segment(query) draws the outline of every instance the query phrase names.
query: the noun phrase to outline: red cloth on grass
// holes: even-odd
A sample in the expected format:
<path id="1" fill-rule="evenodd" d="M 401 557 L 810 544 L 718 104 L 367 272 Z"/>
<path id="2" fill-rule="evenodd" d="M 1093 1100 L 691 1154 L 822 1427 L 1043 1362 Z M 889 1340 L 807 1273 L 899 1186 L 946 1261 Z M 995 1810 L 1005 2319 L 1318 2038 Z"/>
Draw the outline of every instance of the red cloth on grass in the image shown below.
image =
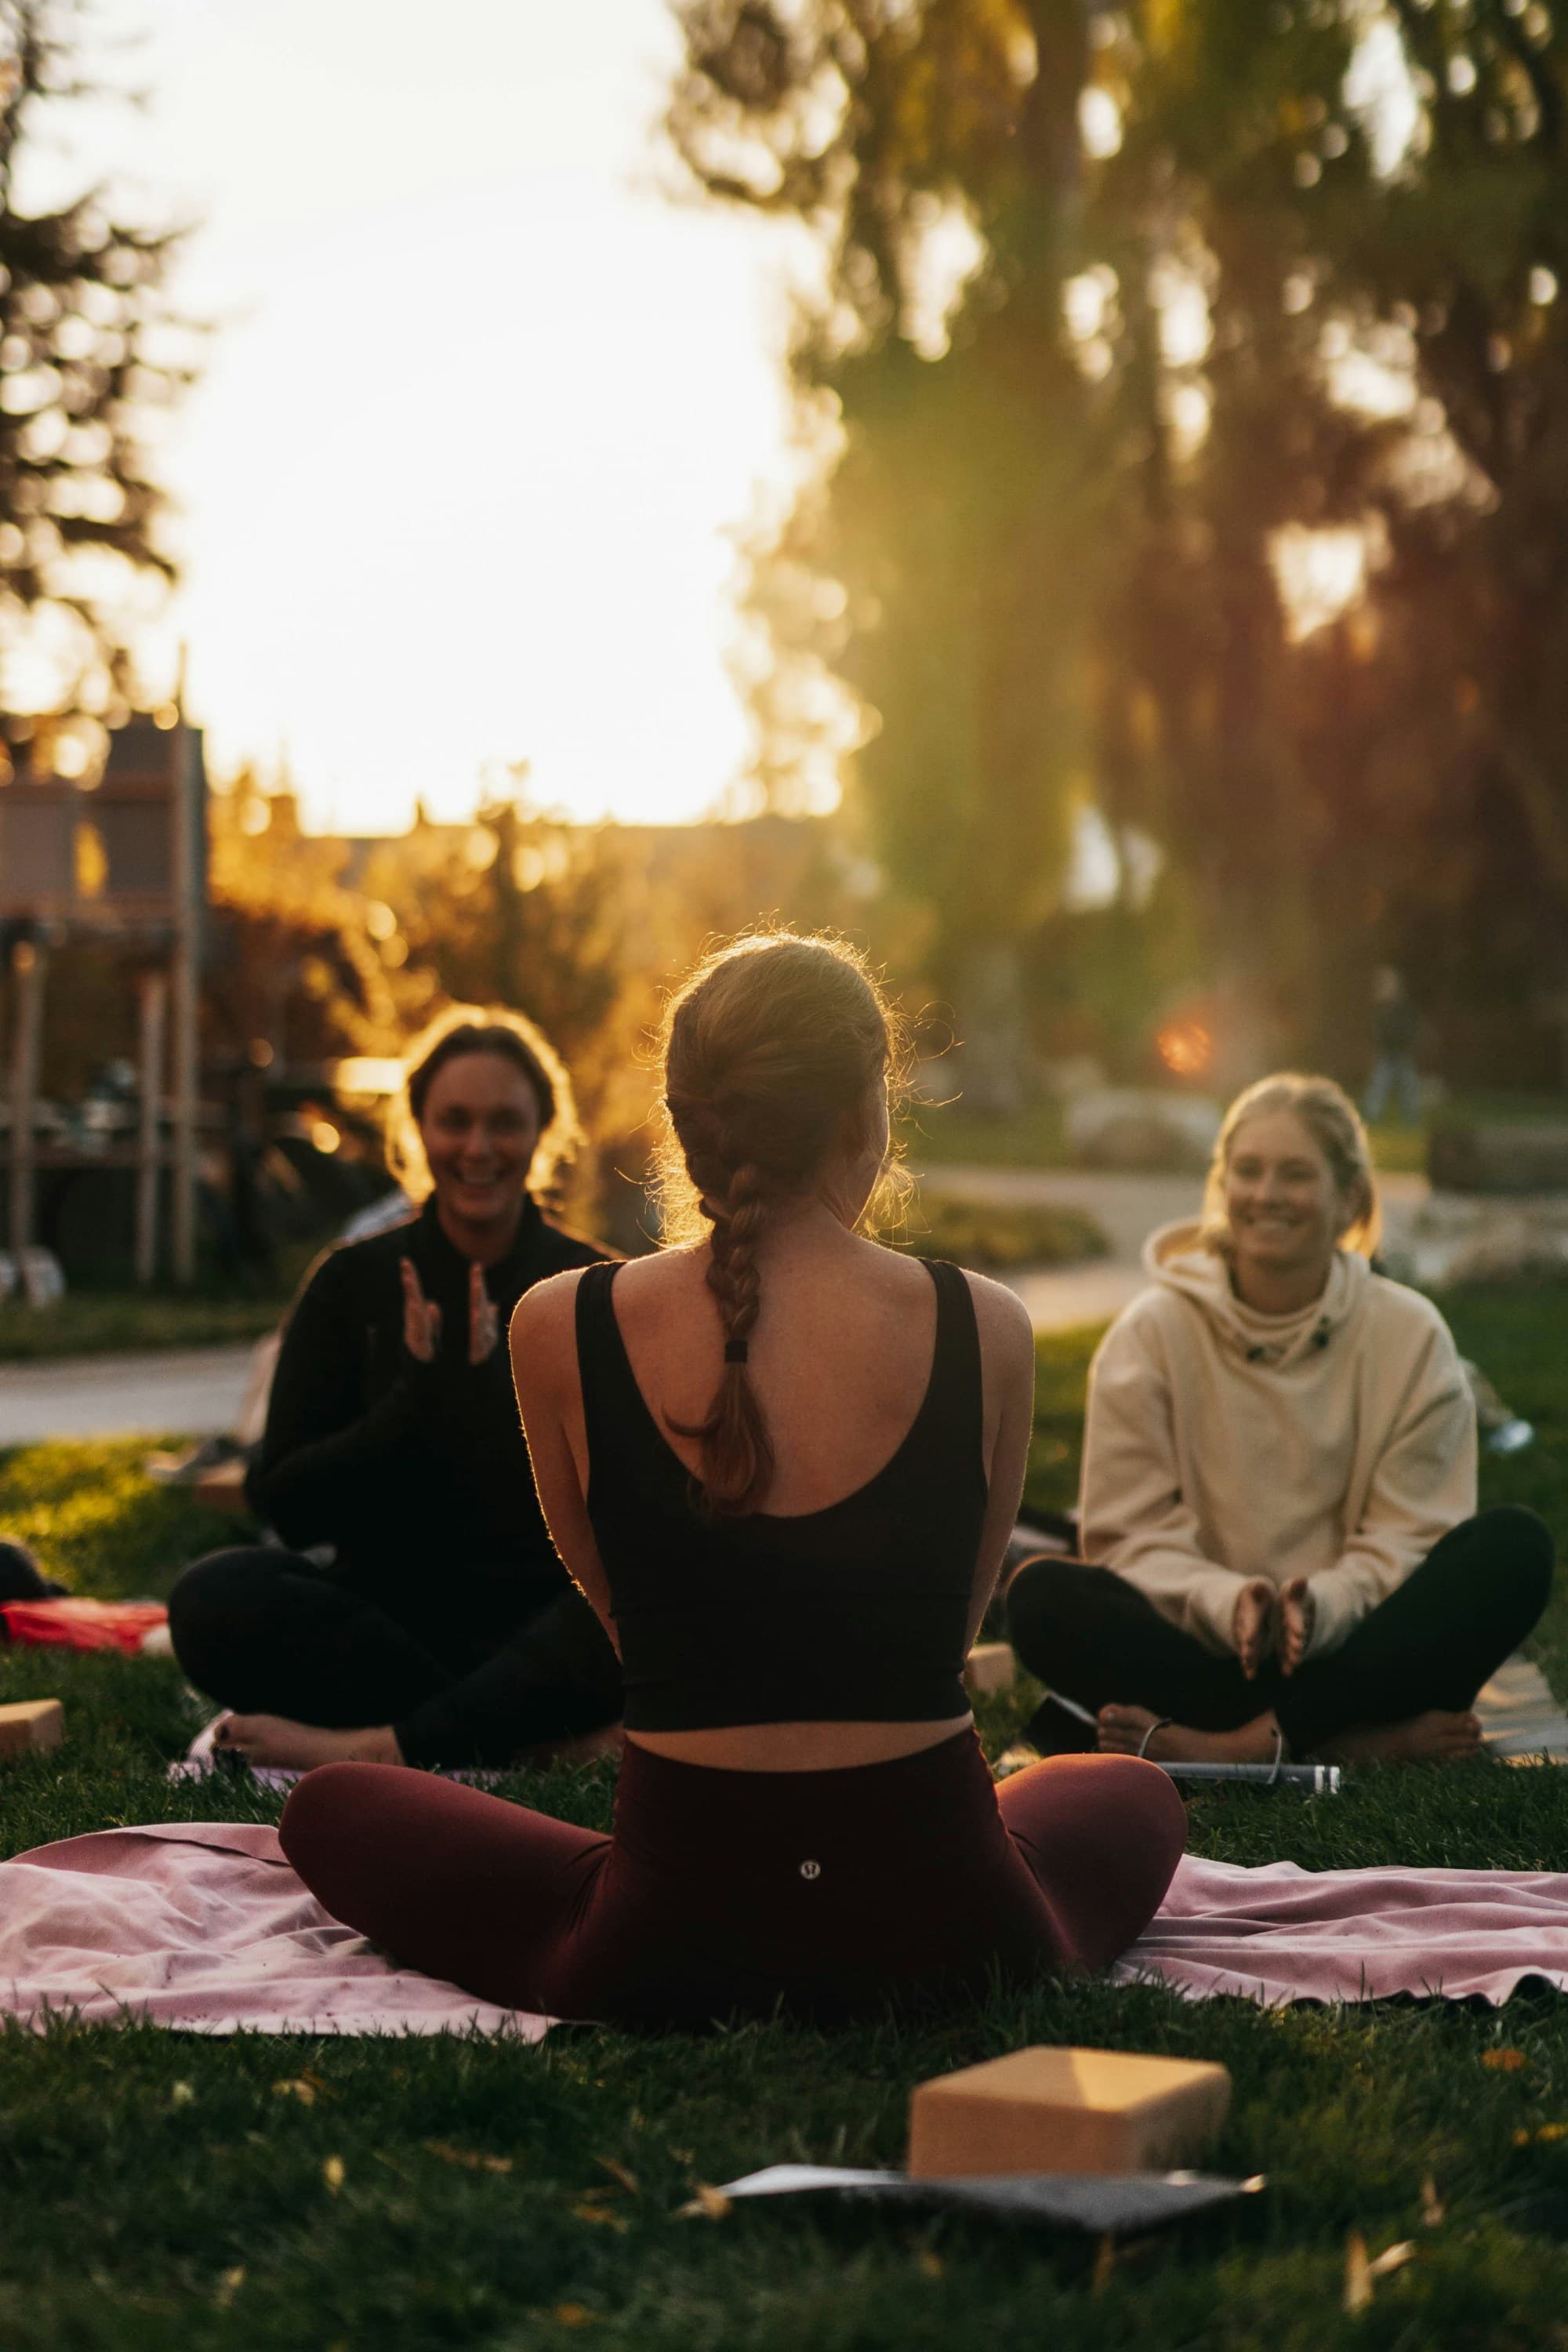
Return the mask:
<path id="1" fill-rule="evenodd" d="M 73 1597 L 0 1603 L 5 1638 L 21 1645 L 57 1646 L 77 1651 L 117 1650 L 125 1654 L 138 1654 L 147 1633 L 167 1622 L 167 1611 L 162 1604 L 100 1601 Z"/>

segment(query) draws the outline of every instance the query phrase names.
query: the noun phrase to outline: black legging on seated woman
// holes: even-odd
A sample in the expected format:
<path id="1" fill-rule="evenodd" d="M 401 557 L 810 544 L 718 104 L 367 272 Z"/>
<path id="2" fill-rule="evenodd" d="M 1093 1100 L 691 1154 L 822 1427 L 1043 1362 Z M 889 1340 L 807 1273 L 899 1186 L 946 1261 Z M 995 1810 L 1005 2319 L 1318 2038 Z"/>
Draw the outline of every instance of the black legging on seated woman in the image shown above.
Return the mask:
<path id="1" fill-rule="evenodd" d="M 587 1601 L 571 1585 L 504 1633 L 483 1620 L 475 1607 L 476 1571 L 466 1562 L 452 1607 L 450 1563 L 431 1559 L 425 1628 L 411 1627 L 336 1574 L 282 1549 L 255 1546 L 215 1553 L 188 1570 L 170 1597 L 170 1633 L 181 1664 L 201 1689 L 237 1713 L 268 1712 L 329 1729 L 392 1725 L 405 1763 L 420 1767 L 505 1765 L 522 1748 L 579 1738 L 617 1719 L 621 1706 L 620 1669 Z"/>
<path id="2" fill-rule="evenodd" d="M 175 1585 L 169 1603 L 172 1644 L 190 1680 L 226 1707 L 337 1731 L 394 1727 L 405 1761 L 424 1766 L 500 1765 L 520 1750 L 575 1737 L 616 1721 L 623 1706 L 618 1664 L 607 1636 L 565 1573 L 543 1528 L 501 1333 L 522 1293 L 551 1275 L 598 1260 L 596 1248 L 552 1224 L 525 1201 L 511 1250 L 483 1272 L 491 1320 L 488 1346 L 474 1346 L 471 1265 L 447 1235 L 433 1202 L 413 1222 L 331 1251 L 316 1266 L 287 1321 L 260 1454 L 246 1482 L 250 1507 L 288 1546 L 239 1546 L 196 1562 Z M 407 1347 L 405 1265 L 441 1318 L 434 1354 L 416 1360 Z M 336 1553 L 331 1569 L 315 1567 L 307 1553 L 323 1545 Z"/>
<path id="3" fill-rule="evenodd" d="M 1553 1574 L 1552 1539 L 1533 1511 L 1504 1505 L 1451 1528 L 1402 1585 L 1358 1623 L 1341 1647 L 1284 1676 L 1271 1659 L 1248 1681 L 1234 1654 L 1216 1654 L 1163 1616 L 1136 1587 L 1111 1570 L 1058 1558 L 1037 1558 L 1018 1570 L 1006 1595 L 1011 1639 L 1022 1664 L 1049 1687 L 1095 1713 L 1109 1703 L 1141 1706 L 1194 1729 L 1232 1730 L 1272 1707 L 1294 1755 L 1310 1754 L 1323 1742 L 1359 1727 L 1400 1723 L 1429 1710 L 1465 1711 L 1489 1677 L 1534 1626 L 1545 1605 Z M 1036 1744 L 1058 1753 L 1092 1749 L 1096 1731 L 1047 1702 L 1029 1727 Z"/>

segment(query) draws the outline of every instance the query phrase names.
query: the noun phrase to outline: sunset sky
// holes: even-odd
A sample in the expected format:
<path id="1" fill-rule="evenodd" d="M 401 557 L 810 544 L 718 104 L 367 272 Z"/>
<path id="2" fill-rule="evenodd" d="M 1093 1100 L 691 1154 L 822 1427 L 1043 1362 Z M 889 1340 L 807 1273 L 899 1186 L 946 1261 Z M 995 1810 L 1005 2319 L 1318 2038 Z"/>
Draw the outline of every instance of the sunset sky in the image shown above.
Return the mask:
<path id="1" fill-rule="evenodd" d="M 160 642 L 189 641 L 189 700 L 222 766 L 287 757 L 314 825 L 396 831 L 420 794 L 436 814 L 466 813 L 484 772 L 528 759 L 537 796 L 581 814 L 674 820 L 701 813 L 745 763 L 747 725 L 724 670 L 733 545 L 760 481 L 777 476 L 783 424 L 777 258 L 755 226 L 671 205 L 659 192 L 652 128 L 676 48 L 665 0 L 448 0 L 443 9 L 385 0 L 100 0 L 100 27 L 146 37 L 120 58 L 97 44 L 93 60 L 149 91 L 146 113 L 76 109 L 70 141 L 80 180 L 115 170 L 138 201 L 200 220 L 178 283 L 185 306 L 219 323 L 203 384 L 184 408 L 164 464 L 183 507 L 175 532 L 187 576 Z"/>

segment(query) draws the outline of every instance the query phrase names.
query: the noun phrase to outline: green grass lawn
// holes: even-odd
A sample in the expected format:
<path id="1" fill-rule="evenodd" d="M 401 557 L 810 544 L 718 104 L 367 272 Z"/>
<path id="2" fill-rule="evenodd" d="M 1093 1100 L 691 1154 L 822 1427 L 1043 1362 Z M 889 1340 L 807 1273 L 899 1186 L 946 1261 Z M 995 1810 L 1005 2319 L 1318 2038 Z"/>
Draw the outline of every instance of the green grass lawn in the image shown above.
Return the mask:
<path id="1" fill-rule="evenodd" d="M 923 1184 L 910 1212 L 906 1231 L 893 1236 L 896 1244 L 984 1272 L 1001 1273 L 1013 1268 L 1078 1265 L 1110 1255 L 1110 1242 L 1096 1218 L 1085 1209 L 1068 1206 L 979 1202 L 960 1199 L 929 1183 Z"/>
<path id="2" fill-rule="evenodd" d="M 829 2036 L 779 2024 L 663 2041 L 573 2028 L 530 2050 L 473 2042 L 205 2041 L 133 2027 L 0 2035 L 0 2343 L 10 2352 L 447 2352 L 595 2345 L 634 2352 L 922 2352 L 1040 2345 L 1086 2352 L 1321 2352 L 1323 2347 L 1568 2352 L 1568 2001 L 1529 1993 L 1497 2012 L 1437 2004 L 1266 2015 L 1238 2001 L 1186 2006 L 1157 1990 L 1047 1984 L 943 2021 L 893 2021 Z M 1269 2177 L 1264 2195 L 1096 2265 L 1094 2247 L 1064 2237 L 871 2210 L 738 2210 L 721 2221 L 679 2218 L 693 2189 L 775 2159 L 900 2162 L 910 2088 L 923 2076 L 1040 2039 L 1220 2059 L 1234 2074 L 1236 2105 L 1209 2168 Z M 1192 1803 L 1193 1846 L 1225 1860 L 1563 1867 L 1568 1779 L 1480 1763 L 1446 1773 L 1363 1773 L 1337 1801 L 1233 1790 Z M 275 1818 L 277 1803 L 244 1781 L 171 1786 L 163 1770 L 195 1718 L 170 1664 L 0 1653 L 0 1697 L 61 1695 L 69 1733 L 62 1758 L 14 1764 L 0 1778 L 0 1854 L 104 1824 L 183 1817 Z M 188 1557 L 233 1533 L 177 1492 L 146 1486 L 131 1445 L 50 1445 L 0 1457 L 0 1531 L 26 1536 L 83 1591 L 157 1594 Z M 1474 1297 L 1453 1308 L 1458 1337 L 1542 1434 L 1533 1453 L 1487 1469 L 1487 1498 L 1529 1500 L 1568 1534 L 1568 1381 L 1552 1300 Z M 1089 1333 L 1045 1341 L 1031 1496 L 1039 1506 L 1071 1499 Z M 607 1823 L 613 1775 L 603 1767 L 513 1777 L 506 1792 L 584 1822 Z M 1413 2239 L 1419 2251 L 1358 2317 L 1342 2311 L 1346 2239 L 1358 2230 L 1372 2252 Z M 982 1711 L 988 1748 L 1005 1746 L 1029 1702 L 1026 1689 Z M 1540 1652 L 1568 1680 L 1568 1600 L 1559 1593 Z"/>
<path id="3" fill-rule="evenodd" d="M 945 1164 L 1014 1167 L 1058 1167 L 1071 1165 L 1060 1102 L 1048 1097 L 1033 1104 L 1012 1118 L 1000 1119 L 972 1111 L 961 1101 L 911 1104 L 904 1118 L 904 1136 L 909 1160 L 918 1168 Z"/>
<path id="4" fill-rule="evenodd" d="M 271 1272 L 219 1288 L 210 1283 L 187 1293 L 163 1286 L 126 1289 L 79 1288 L 47 1308 L 33 1310 L 14 1299 L 0 1302 L 0 1363 L 42 1360 L 98 1353 L 216 1346 L 257 1339 L 276 1328 L 303 1276 L 319 1253 L 320 1243 L 294 1241 L 281 1246 Z"/>
<path id="5" fill-rule="evenodd" d="M 88 1354 L 217 1345 L 256 1339 L 277 1327 L 289 1294 L 270 1291 L 263 1297 L 226 1297 L 131 1292 L 70 1294 L 49 1307 L 35 1310 L 13 1302 L 0 1304 L 0 1362 L 37 1361 Z"/>

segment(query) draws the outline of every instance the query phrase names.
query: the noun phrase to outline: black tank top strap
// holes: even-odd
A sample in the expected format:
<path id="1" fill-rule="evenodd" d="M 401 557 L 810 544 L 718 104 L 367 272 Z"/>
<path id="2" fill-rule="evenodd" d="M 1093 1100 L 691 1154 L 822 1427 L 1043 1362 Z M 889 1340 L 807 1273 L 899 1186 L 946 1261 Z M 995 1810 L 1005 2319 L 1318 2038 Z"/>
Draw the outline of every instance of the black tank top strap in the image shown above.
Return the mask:
<path id="1" fill-rule="evenodd" d="M 616 1319 L 613 1300 L 613 1286 L 619 1265 L 612 1261 L 589 1266 L 580 1276 L 575 1296 L 575 1331 L 579 1375 L 588 1443 L 590 1480 L 595 1467 L 607 1468 L 611 1457 L 637 1445 L 648 1420 L 646 1404 L 637 1387 Z"/>
<path id="2" fill-rule="evenodd" d="M 584 1269 L 580 1278 L 575 1295 L 575 1330 L 580 1368 L 587 1358 L 597 1365 L 605 1355 L 605 1340 L 616 1331 L 610 1293 L 618 1266 L 615 1262 L 606 1262 Z"/>
<path id="3" fill-rule="evenodd" d="M 975 1461 L 984 1462 L 984 1406 L 981 1349 L 973 1295 L 966 1275 L 958 1265 L 947 1261 L 927 1260 L 927 1265 L 937 1290 L 937 1322 L 931 1376 L 924 1412 L 931 1429 L 942 1432 L 942 1455 L 949 1462 L 970 1452 Z"/>

